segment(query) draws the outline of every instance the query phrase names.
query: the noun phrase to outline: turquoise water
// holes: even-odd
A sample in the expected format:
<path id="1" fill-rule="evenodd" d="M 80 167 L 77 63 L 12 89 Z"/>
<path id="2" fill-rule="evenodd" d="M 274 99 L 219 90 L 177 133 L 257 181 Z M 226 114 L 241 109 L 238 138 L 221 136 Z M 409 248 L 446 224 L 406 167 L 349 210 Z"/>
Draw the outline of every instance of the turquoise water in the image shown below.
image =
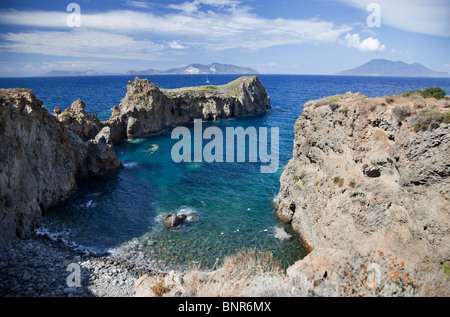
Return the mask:
<path id="1" fill-rule="evenodd" d="M 171 129 L 155 135 L 116 144 L 116 151 L 125 168 L 119 172 L 81 182 L 78 191 L 61 206 L 46 214 L 44 218 L 44 229 L 58 234 L 66 240 L 100 253 L 125 244 L 132 240 L 138 245 L 144 257 L 158 259 L 179 267 L 199 262 L 205 267 L 212 267 L 217 260 L 245 249 L 254 249 L 274 252 L 275 257 L 285 267 L 302 258 L 306 253 L 297 236 L 289 240 L 279 240 L 273 232 L 282 229 L 293 236 L 289 227 L 278 222 L 273 211 L 273 201 L 279 191 L 279 179 L 284 167 L 292 156 L 293 127 L 302 110 L 302 106 L 306 101 L 349 91 L 358 91 L 370 97 L 401 93 L 405 91 L 437 85 L 450 92 L 450 79 L 428 78 L 386 78 L 319 76 L 277 76 L 261 75 L 260 79 L 271 97 L 272 109 L 266 113 L 249 117 L 203 124 L 204 129 L 211 126 L 217 127 L 224 131 L 228 127 L 278 127 L 280 132 L 280 167 L 275 174 L 260 174 L 261 163 L 174 163 L 171 158 L 172 147 L 178 140 L 171 140 Z M 0 79 L 0 88 L 21 87 L 31 88 L 50 111 L 57 105 L 65 108 L 78 98 L 85 100 L 88 112 L 99 113 L 102 119 L 108 119 L 112 105 L 118 105 L 126 92 L 127 75 L 106 77 L 62 78 L 28 78 Z M 157 83 L 162 88 L 172 88 L 205 84 L 203 76 L 148 76 L 150 80 Z M 167 213 L 184 213 L 190 216 L 185 224 L 174 230 L 165 229 L 162 219 Z M 238 77 L 229 75 L 209 77 L 211 84 L 224 84 Z M 193 124 L 187 125 L 193 132 Z"/>

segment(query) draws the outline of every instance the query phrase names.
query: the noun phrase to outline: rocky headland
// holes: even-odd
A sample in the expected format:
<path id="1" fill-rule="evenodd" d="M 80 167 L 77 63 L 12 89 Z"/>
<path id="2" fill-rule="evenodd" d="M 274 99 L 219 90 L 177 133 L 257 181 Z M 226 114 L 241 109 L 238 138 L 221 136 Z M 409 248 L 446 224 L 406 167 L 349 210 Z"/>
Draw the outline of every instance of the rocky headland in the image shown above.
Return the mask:
<path id="1" fill-rule="evenodd" d="M 210 121 L 221 119 L 235 118 L 265 111 L 271 108 L 270 100 L 264 87 L 256 76 L 249 76 L 240 78 L 228 84 L 221 86 L 207 86 L 173 89 L 161 89 L 147 80 L 137 78 L 132 82 L 128 82 L 126 95 L 118 107 L 114 107 L 111 118 L 105 124 L 111 128 L 111 135 L 114 142 L 125 139 L 133 139 L 158 132 L 176 125 L 183 125 L 198 119 Z"/>
<path id="2" fill-rule="evenodd" d="M 368 98 L 359 93 L 347 93 L 305 103 L 302 116 L 296 121 L 293 157 L 281 177 L 281 187 L 277 200 L 277 215 L 280 220 L 290 224 L 310 249 L 320 250 L 324 248 L 330 248 L 365 254 L 372 251 L 382 250 L 385 254 L 395 254 L 412 268 L 441 267 L 442 263 L 450 259 L 450 164 L 448 159 L 450 151 L 450 103 L 448 99 L 423 98 L 419 93 L 375 98 Z"/>

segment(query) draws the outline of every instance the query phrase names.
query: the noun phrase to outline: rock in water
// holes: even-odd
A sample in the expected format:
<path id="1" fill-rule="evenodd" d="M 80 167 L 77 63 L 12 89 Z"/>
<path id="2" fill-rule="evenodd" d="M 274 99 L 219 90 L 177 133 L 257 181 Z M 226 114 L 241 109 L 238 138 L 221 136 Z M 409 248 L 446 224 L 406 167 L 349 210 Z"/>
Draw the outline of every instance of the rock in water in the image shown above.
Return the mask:
<path id="1" fill-rule="evenodd" d="M 213 120 L 238 117 L 261 112 L 271 108 L 270 100 L 264 87 L 256 76 L 250 76 L 240 78 L 226 85 L 220 86 L 209 86 L 172 89 L 160 89 L 154 84 L 147 80 L 136 78 L 133 82 L 129 82 L 127 86 L 127 94 L 118 107 L 114 107 L 111 118 L 105 124 L 111 127 L 111 135 L 114 142 L 125 139 L 133 139 L 161 131 L 174 125 L 181 125 L 194 121 L 194 119 Z"/>
<path id="2" fill-rule="evenodd" d="M 398 256 L 414 267 L 437 265 L 448 257 L 450 241 L 450 166 L 448 162 L 450 144 L 449 101 L 431 98 L 394 96 L 390 97 L 367 98 L 359 94 L 348 93 L 306 103 L 302 115 L 295 124 L 294 154 L 281 177 L 281 187 L 277 199 L 277 214 L 280 220 L 289 223 L 310 248 L 329 248 L 355 251 L 363 254 L 370 251 L 380 249 Z"/>
<path id="3" fill-rule="evenodd" d="M 173 214 L 169 214 L 164 217 L 164 223 L 167 228 L 172 229 L 170 228 L 175 228 L 179 226 L 187 219 L 187 215 L 182 214 L 178 215 Z"/>

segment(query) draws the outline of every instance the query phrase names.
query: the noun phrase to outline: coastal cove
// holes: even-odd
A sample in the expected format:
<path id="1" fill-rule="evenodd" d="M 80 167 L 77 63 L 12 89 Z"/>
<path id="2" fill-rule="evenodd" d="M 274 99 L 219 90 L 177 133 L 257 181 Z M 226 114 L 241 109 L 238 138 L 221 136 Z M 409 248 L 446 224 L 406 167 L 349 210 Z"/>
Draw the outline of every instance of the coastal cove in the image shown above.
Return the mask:
<path id="1" fill-rule="evenodd" d="M 43 226 L 39 230 L 83 249 L 102 254 L 106 252 L 126 255 L 131 253 L 137 258 L 160 261 L 169 266 L 185 267 L 197 262 L 210 269 L 224 257 L 245 249 L 255 249 L 273 252 L 276 259 L 286 268 L 307 254 L 296 235 L 290 239 L 282 239 L 287 235 L 294 236 L 290 227 L 277 221 L 272 204 L 280 189 L 280 177 L 284 167 L 292 157 L 295 122 L 302 112 L 303 104 L 307 101 L 350 91 L 359 92 L 369 97 L 390 95 L 437 85 L 450 92 L 450 78 L 395 78 L 316 76 L 290 76 L 260 75 L 260 79 L 271 98 L 272 109 L 265 113 L 236 119 L 221 120 L 204 124 L 204 128 L 217 127 L 224 130 L 228 127 L 280 127 L 280 168 L 275 174 L 261 174 L 259 163 L 236 163 L 226 164 L 186 163 L 176 164 L 171 160 L 170 152 L 176 141 L 171 139 L 171 127 L 158 134 L 127 141 L 115 142 L 115 149 L 119 159 L 125 165 L 123 170 L 81 182 L 77 191 L 62 204 L 45 214 Z M 127 81 L 133 79 L 126 76 L 59 78 L 22 78 L 0 79 L 0 88 L 30 88 L 50 112 L 57 106 L 64 110 L 76 99 L 85 100 L 87 113 L 98 113 L 101 120 L 109 118 L 112 106 L 117 105 L 125 95 Z M 141 76 L 165 89 L 204 85 L 204 76 Z M 168 213 L 184 213 L 191 217 L 184 225 L 175 230 L 166 230 L 161 219 Z M 239 76 L 215 75 L 209 77 L 210 85 L 220 85 L 230 82 Z M 185 124 L 189 129 L 193 130 L 193 124 Z"/>

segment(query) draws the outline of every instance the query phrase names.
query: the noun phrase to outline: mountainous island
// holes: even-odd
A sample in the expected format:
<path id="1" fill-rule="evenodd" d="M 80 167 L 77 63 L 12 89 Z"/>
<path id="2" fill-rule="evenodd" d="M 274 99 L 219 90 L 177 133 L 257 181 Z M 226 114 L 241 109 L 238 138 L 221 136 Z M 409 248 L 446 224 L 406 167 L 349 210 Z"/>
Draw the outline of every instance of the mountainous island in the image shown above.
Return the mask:
<path id="1" fill-rule="evenodd" d="M 217 63 L 213 63 L 208 65 L 198 64 L 192 64 L 184 67 L 165 70 L 148 69 L 139 71 L 131 70 L 124 74 L 114 73 L 105 73 L 93 70 L 83 71 L 73 71 L 53 70 L 40 76 L 41 77 L 58 77 L 95 76 L 124 75 L 159 75 L 198 74 L 231 74 L 254 75 L 258 74 L 258 72 L 251 68 Z"/>
<path id="2" fill-rule="evenodd" d="M 446 77 L 450 76 L 447 72 L 440 72 L 431 70 L 419 63 L 408 64 L 400 61 L 391 61 L 384 59 L 374 59 L 358 67 L 348 70 L 342 71 L 336 75 L 363 76 L 386 76 L 409 77 Z"/>

